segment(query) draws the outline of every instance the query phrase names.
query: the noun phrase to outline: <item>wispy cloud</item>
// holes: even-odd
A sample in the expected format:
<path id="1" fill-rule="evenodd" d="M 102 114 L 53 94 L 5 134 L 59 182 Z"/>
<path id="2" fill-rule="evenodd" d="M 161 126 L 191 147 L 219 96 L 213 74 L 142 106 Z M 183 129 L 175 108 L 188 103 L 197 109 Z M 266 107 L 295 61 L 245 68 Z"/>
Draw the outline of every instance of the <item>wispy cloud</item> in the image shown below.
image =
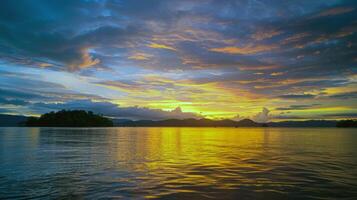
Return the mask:
<path id="1" fill-rule="evenodd" d="M 148 45 L 147 46 L 151 48 L 162 49 L 166 49 L 174 51 L 176 51 L 176 49 L 170 46 L 162 44 L 152 43 Z"/>
<path id="2" fill-rule="evenodd" d="M 330 16 L 339 15 L 351 12 L 356 9 L 352 7 L 336 7 L 338 8 L 333 8 L 325 10 L 316 15 L 315 17 L 323 17 Z"/>
<path id="3" fill-rule="evenodd" d="M 273 50 L 277 48 L 276 46 L 272 45 L 249 45 L 242 47 L 238 47 L 232 46 L 215 48 L 211 48 L 208 50 L 215 52 L 231 54 L 255 54 L 259 53 Z"/>

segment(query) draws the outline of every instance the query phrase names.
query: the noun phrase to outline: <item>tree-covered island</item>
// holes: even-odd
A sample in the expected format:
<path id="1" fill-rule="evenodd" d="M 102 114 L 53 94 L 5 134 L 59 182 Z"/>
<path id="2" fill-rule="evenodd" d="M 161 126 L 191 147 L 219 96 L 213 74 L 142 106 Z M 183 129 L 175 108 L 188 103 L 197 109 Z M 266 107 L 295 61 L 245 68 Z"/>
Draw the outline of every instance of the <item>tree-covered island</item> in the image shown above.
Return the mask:
<path id="1" fill-rule="evenodd" d="M 113 124 L 112 120 L 103 116 L 95 114 L 91 111 L 77 110 L 63 110 L 56 112 L 52 112 L 41 115 L 39 118 L 33 117 L 29 117 L 26 122 L 26 126 L 35 127 L 113 127 Z"/>

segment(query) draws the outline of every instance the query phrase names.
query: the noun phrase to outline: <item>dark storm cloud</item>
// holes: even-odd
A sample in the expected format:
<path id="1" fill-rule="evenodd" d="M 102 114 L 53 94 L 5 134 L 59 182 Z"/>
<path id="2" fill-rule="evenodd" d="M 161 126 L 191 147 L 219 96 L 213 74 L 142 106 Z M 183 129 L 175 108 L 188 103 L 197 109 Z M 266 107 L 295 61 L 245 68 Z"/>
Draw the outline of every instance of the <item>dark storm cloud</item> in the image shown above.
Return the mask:
<path id="1" fill-rule="evenodd" d="M 276 115 L 278 116 L 274 116 L 273 119 L 286 120 L 296 120 L 309 119 L 307 118 L 302 116 L 290 115 Z"/>
<path id="2" fill-rule="evenodd" d="M 4 108 L 0 108 L 0 113 L 11 113 L 14 112 L 10 109 Z"/>
<path id="3" fill-rule="evenodd" d="M 278 98 L 287 99 L 310 99 L 315 97 L 315 95 L 309 94 L 286 94 L 288 95 L 284 95 L 278 96 Z"/>
<path id="4" fill-rule="evenodd" d="M 17 99 L 13 99 L 1 98 L 0 96 L 0 105 L 4 105 L 2 104 L 9 105 L 18 105 L 23 106 L 28 104 L 29 103 L 23 100 Z"/>
<path id="5" fill-rule="evenodd" d="M 100 60 L 95 58 L 94 52 L 89 51 L 94 48 L 108 47 L 112 45 L 120 45 L 121 43 L 128 42 L 132 36 L 144 32 L 133 24 L 126 26 L 121 26 L 110 22 L 116 17 L 108 16 L 106 19 L 102 3 L 79 1 L 2 1 L 0 9 L 0 27 L 2 31 L 0 33 L 0 47 L 7 49 L 1 52 L 4 58 L 13 56 L 17 58 L 24 57 L 30 60 L 34 59 L 53 62 L 70 70 L 77 70 L 81 68 L 85 68 L 99 64 Z"/>
<path id="6" fill-rule="evenodd" d="M 15 90 L 3 89 L 0 88 L 0 97 L 5 98 L 3 99 L 8 98 L 25 99 L 34 99 L 36 98 L 41 99 L 45 98 L 42 96 L 37 94 L 25 92 L 20 90 L 20 91 Z"/>
<path id="7" fill-rule="evenodd" d="M 311 105 L 291 105 L 287 107 L 279 107 L 275 109 L 278 110 L 282 110 L 280 111 L 289 110 L 303 110 L 313 108 L 322 104 L 313 104 Z"/>
<path id="8" fill-rule="evenodd" d="M 336 69 L 336 65 L 343 63 L 343 68 L 349 68 L 353 60 L 353 52 L 347 43 L 356 39 L 354 34 L 348 34 L 349 28 L 354 26 L 356 15 L 355 4 L 351 1 L 332 1 L 327 3 L 323 1 L 294 1 L 287 3 L 283 1 L 223 1 L 219 3 L 212 1 L 199 2 L 187 1 L 39 1 L 3 1 L 0 9 L 1 46 L 8 48 L 9 53 L 34 58 L 45 58 L 57 64 L 72 70 L 94 66 L 109 62 L 100 58 L 101 51 L 114 46 L 119 47 L 128 47 L 129 42 L 138 43 L 149 42 L 150 35 L 171 34 L 181 34 L 176 28 L 199 30 L 207 33 L 212 32 L 221 37 L 206 44 L 202 44 L 199 40 L 188 42 L 176 40 L 175 44 L 183 53 L 176 57 L 161 54 L 160 60 L 146 64 L 138 63 L 138 65 L 166 68 L 181 68 L 188 65 L 178 62 L 182 59 L 193 59 L 201 63 L 191 63 L 191 67 L 198 64 L 202 67 L 240 67 L 268 65 L 264 60 L 264 54 L 272 58 L 275 64 L 279 63 L 283 66 L 295 65 L 281 58 L 288 56 L 294 58 L 301 56 L 311 55 L 315 52 L 320 52 L 320 56 L 300 61 L 301 64 L 293 67 L 310 66 L 314 69 L 322 67 Z M 207 51 L 207 48 L 217 46 L 223 39 L 235 39 L 240 40 L 240 45 L 249 46 L 257 37 L 260 45 L 275 45 L 284 42 L 273 51 L 262 52 L 261 56 L 220 54 Z M 288 39 L 306 32 L 310 35 L 305 37 L 292 39 L 284 43 Z M 115 53 L 126 53 L 125 49 L 116 48 Z M 269 36 L 268 30 L 272 30 L 279 33 Z M 346 33 L 345 37 L 333 37 L 338 34 Z M 320 39 L 324 44 L 315 44 Z M 194 19 L 199 19 L 201 23 L 195 23 Z M 339 8 L 343 11 L 332 12 Z M 185 22 L 190 18 L 194 22 Z M 292 48 L 297 46 L 304 46 L 301 48 Z M 226 22 L 228 25 L 219 25 Z"/>
<path id="9" fill-rule="evenodd" d="M 27 105 L 34 102 L 60 102 L 67 101 L 75 99 L 79 100 L 84 99 L 102 100 L 100 101 L 109 100 L 95 95 L 93 95 L 74 93 L 70 91 L 63 91 L 59 92 L 53 91 L 44 91 L 28 90 L 27 92 L 21 89 L 13 90 L 15 89 L 8 89 L 0 88 L 0 105 L 2 104 L 23 105 Z"/>
<path id="10" fill-rule="evenodd" d="M 346 92 L 348 93 L 343 93 L 327 96 L 331 98 L 342 99 L 353 99 L 357 98 L 357 92 Z"/>
<path id="11" fill-rule="evenodd" d="M 299 14 L 293 11 L 290 17 L 276 17 L 269 21 L 261 21 L 254 26 L 248 29 L 253 33 L 262 29 L 262 37 L 265 33 L 265 38 L 258 42 L 268 45 L 275 44 L 280 44 L 274 52 L 269 51 L 260 56 L 254 56 L 258 59 L 263 60 L 268 56 L 269 60 L 277 65 L 281 66 L 283 70 L 288 71 L 284 77 L 314 77 L 318 73 L 324 75 L 335 75 L 347 70 L 351 70 L 356 63 L 355 59 L 356 55 L 355 50 L 356 35 L 355 20 L 357 16 L 356 3 L 352 1 L 342 1 L 336 4 L 330 0 L 330 4 L 320 5 L 319 9 L 312 9 L 311 5 L 303 7 L 300 7 L 296 4 L 290 4 L 296 6 L 295 8 L 301 8 Z M 345 9 L 345 12 L 331 12 L 331 15 L 318 15 L 334 9 Z M 238 25 L 236 26 L 230 26 L 227 33 L 234 32 L 234 28 L 243 28 Z M 269 37 L 269 31 L 279 33 Z M 280 5 L 284 4 L 280 2 L 272 6 Z M 317 4 L 322 2 L 314 1 Z M 248 30 L 244 27 L 243 30 Z"/>
<path id="12" fill-rule="evenodd" d="M 59 83 L 55 83 L 41 80 L 41 76 L 35 75 L 30 75 L 23 72 L 18 72 L 4 71 L 0 70 L 1 75 L 0 78 L 0 97 L 6 100 L 21 101 L 27 102 L 30 101 L 47 101 L 52 100 L 56 101 L 63 99 L 67 96 L 69 92 L 63 85 Z M 77 93 L 73 95 L 78 95 Z"/>
<path id="13" fill-rule="evenodd" d="M 357 118 L 357 113 L 338 113 L 336 114 L 326 114 L 322 115 L 322 117 L 337 118 Z"/>

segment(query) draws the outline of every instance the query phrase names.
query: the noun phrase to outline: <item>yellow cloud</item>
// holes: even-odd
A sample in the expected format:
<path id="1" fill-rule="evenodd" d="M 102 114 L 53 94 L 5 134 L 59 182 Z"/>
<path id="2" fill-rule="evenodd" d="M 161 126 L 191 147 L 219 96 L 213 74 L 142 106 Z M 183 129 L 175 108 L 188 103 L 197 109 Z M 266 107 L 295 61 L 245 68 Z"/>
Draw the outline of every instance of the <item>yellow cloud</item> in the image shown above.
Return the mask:
<path id="1" fill-rule="evenodd" d="M 146 46 L 149 46 L 147 47 L 161 49 L 166 49 L 176 51 L 178 50 L 174 48 L 173 47 L 162 44 L 152 43 Z"/>
<path id="2" fill-rule="evenodd" d="M 128 59 L 137 60 L 148 60 L 152 57 L 154 56 L 149 54 L 143 53 L 134 53 L 134 54 L 128 57 Z"/>
<path id="3" fill-rule="evenodd" d="M 156 109 L 171 110 L 177 107 L 179 107 L 188 112 L 193 112 L 209 118 L 230 118 L 235 116 L 238 112 L 248 116 L 255 109 L 253 105 L 260 105 L 260 102 L 268 100 L 263 96 L 254 94 L 238 87 L 234 82 L 227 83 L 217 82 L 200 83 L 190 80 L 177 80 L 155 74 L 147 74 L 140 79 L 129 83 L 114 81 L 102 83 L 97 83 L 102 86 L 114 90 L 118 90 L 126 93 L 119 99 L 114 102 L 123 106 L 132 106 L 139 105 Z"/>
<path id="4" fill-rule="evenodd" d="M 285 74 L 282 72 L 274 72 L 269 75 L 273 76 L 279 76 Z"/>
<path id="5" fill-rule="evenodd" d="M 276 46 L 262 45 L 255 45 L 257 46 L 252 45 L 248 45 L 244 47 L 227 46 L 229 47 L 212 48 L 208 50 L 221 53 L 234 54 L 254 54 L 269 51 L 277 48 Z"/>
<path id="6" fill-rule="evenodd" d="M 355 92 L 357 91 L 356 86 L 356 84 L 352 84 L 342 87 L 330 87 L 323 90 L 323 92 L 327 94 L 328 95 L 334 95 L 346 93 L 351 92 Z"/>
<path id="7" fill-rule="evenodd" d="M 239 67 L 239 70 L 246 71 L 254 71 L 265 70 L 269 70 L 281 68 L 281 66 L 277 65 L 263 65 L 261 66 L 243 66 Z"/>
<path id="8" fill-rule="evenodd" d="M 43 68 L 49 67 L 53 66 L 53 64 L 47 63 L 40 63 L 39 66 Z"/>

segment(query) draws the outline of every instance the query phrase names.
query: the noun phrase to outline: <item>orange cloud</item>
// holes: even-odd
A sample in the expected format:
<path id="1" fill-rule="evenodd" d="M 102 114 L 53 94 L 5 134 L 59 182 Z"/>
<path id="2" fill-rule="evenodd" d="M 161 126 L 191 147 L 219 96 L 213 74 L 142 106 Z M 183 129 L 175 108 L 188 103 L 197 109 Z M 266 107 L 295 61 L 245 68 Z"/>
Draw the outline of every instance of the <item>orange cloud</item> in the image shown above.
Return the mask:
<path id="1" fill-rule="evenodd" d="M 43 68 L 49 67 L 53 66 L 53 64 L 47 63 L 40 63 L 39 66 Z"/>
<path id="2" fill-rule="evenodd" d="M 270 31 L 261 31 L 257 32 L 252 35 L 252 38 L 259 41 L 261 40 L 268 39 L 281 34 L 283 32 L 281 31 L 272 30 Z"/>
<path id="3" fill-rule="evenodd" d="M 98 58 L 94 59 L 92 57 L 88 52 L 88 48 L 83 48 L 81 52 L 82 53 L 81 58 L 81 59 L 80 63 L 76 62 L 69 65 L 69 69 L 70 71 L 74 71 L 83 68 L 88 68 L 97 64 L 101 62 L 100 61 Z"/>
<path id="4" fill-rule="evenodd" d="M 78 66 L 81 68 L 86 68 L 97 64 L 100 63 L 100 60 L 96 58 L 97 59 L 94 59 L 90 56 L 88 52 L 86 52 L 86 53 L 82 55 L 82 58 L 83 62 Z"/>

